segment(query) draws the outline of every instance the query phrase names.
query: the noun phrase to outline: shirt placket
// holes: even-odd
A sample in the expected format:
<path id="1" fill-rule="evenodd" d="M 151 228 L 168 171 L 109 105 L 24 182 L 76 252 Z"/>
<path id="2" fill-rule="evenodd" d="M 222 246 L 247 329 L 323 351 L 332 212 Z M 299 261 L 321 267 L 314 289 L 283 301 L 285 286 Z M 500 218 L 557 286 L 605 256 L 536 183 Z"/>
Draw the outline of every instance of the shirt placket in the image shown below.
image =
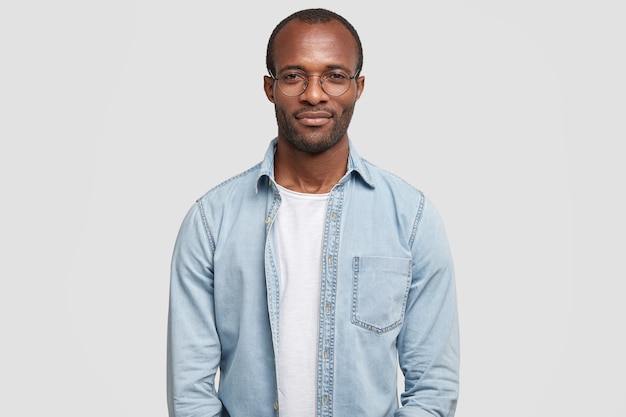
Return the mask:
<path id="1" fill-rule="evenodd" d="M 268 186 L 272 190 L 268 196 L 268 207 L 265 218 L 266 232 L 265 259 L 265 272 L 267 292 L 268 307 L 274 352 L 278 352 L 279 346 L 279 305 L 280 301 L 279 286 L 279 279 L 276 261 L 271 243 L 271 230 L 281 202 L 281 197 L 270 178 Z M 279 408 L 278 395 L 277 391 L 274 404 L 275 415 L 279 416 Z M 274 357 L 275 366 L 277 366 L 276 357 Z M 275 369 L 275 375 L 278 375 L 276 368 Z"/>
<path id="2" fill-rule="evenodd" d="M 328 206 L 324 234 L 323 261 L 320 304 L 320 320 L 318 354 L 318 417 L 332 417 L 334 387 L 333 383 L 334 373 L 334 346 L 335 324 L 335 310 L 337 279 L 337 259 L 339 244 L 340 217 L 343 200 L 343 185 L 339 184 L 331 190 Z"/>

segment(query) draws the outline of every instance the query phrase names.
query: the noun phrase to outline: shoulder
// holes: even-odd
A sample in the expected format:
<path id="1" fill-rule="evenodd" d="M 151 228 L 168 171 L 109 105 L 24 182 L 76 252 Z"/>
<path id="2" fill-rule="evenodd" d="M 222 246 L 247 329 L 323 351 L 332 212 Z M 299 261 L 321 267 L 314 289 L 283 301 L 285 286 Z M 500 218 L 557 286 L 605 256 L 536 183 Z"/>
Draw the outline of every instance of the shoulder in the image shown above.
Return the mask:
<path id="1" fill-rule="evenodd" d="M 365 159 L 361 159 L 363 168 L 367 171 L 372 185 L 371 190 L 376 199 L 389 208 L 390 203 L 397 215 L 404 214 L 409 218 L 413 219 L 414 227 L 424 229 L 429 228 L 433 226 L 438 228 L 442 227 L 442 220 L 436 206 L 432 200 L 417 186 L 407 181 L 394 173 L 379 167 Z"/>
<path id="2" fill-rule="evenodd" d="M 365 159 L 361 159 L 363 169 L 365 170 L 371 179 L 371 184 L 373 189 L 380 193 L 389 193 L 398 196 L 404 196 L 410 200 L 423 200 L 425 197 L 423 192 L 418 187 L 392 172 L 382 168 Z"/>
<path id="3" fill-rule="evenodd" d="M 218 205 L 227 203 L 233 199 L 238 199 L 243 198 L 247 195 L 254 195 L 256 192 L 257 182 L 259 179 L 260 163 L 236 175 L 227 179 L 210 189 L 197 199 L 198 203 L 204 206 Z"/>

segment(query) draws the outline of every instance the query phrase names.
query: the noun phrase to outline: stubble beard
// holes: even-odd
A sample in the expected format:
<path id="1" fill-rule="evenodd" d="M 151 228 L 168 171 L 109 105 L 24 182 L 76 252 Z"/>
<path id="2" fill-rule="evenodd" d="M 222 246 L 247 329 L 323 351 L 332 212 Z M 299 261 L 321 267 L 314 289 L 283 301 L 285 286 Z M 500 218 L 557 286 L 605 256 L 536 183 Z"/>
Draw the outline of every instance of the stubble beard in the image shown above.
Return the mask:
<path id="1" fill-rule="evenodd" d="M 321 153 L 332 148 L 345 136 L 353 114 L 355 103 L 352 105 L 344 110 L 341 117 L 337 118 L 336 112 L 329 109 L 324 109 L 332 114 L 334 123 L 330 132 L 325 136 L 321 131 L 322 128 L 307 128 L 307 132 L 300 129 L 295 125 L 294 121 L 298 112 L 296 112 L 289 118 L 284 110 L 275 107 L 278 128 L 286 140 L 298 151 L 315 154 Z"/>

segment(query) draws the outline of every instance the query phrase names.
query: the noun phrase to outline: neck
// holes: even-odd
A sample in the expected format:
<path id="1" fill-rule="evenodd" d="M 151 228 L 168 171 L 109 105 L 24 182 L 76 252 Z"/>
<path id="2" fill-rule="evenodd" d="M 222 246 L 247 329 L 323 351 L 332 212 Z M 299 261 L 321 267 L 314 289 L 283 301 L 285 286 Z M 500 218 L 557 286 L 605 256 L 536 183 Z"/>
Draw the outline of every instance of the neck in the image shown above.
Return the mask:
<path id="1" fill-rule="evenodd" d="M 299 151 L 286 141 L 279 138 L 275 155 L 274 170 L 276 182 L 286 188 L 294 191 L 313 194 L 328 193 L 346 173 L 349 151 L 349 144 L 346 137 L 330 149 L 321 153 L 313 154 Z"/>

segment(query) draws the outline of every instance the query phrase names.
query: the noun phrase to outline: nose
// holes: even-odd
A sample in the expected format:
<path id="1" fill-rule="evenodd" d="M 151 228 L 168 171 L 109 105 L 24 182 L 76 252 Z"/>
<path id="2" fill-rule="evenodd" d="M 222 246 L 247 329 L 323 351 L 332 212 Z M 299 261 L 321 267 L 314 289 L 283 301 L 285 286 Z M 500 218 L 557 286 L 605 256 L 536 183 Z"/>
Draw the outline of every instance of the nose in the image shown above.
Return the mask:
<path id="1" fill-rule="evenodd" d="M 308 81 L 307 86 L 304 92 L 300 95 L 299 99 L 312 105 L 315 105 L 323 101 L 327 101 L 329 97 L 326 93 L 322 88 L 321 83 L 321 75 L 308 75 Z"/>

